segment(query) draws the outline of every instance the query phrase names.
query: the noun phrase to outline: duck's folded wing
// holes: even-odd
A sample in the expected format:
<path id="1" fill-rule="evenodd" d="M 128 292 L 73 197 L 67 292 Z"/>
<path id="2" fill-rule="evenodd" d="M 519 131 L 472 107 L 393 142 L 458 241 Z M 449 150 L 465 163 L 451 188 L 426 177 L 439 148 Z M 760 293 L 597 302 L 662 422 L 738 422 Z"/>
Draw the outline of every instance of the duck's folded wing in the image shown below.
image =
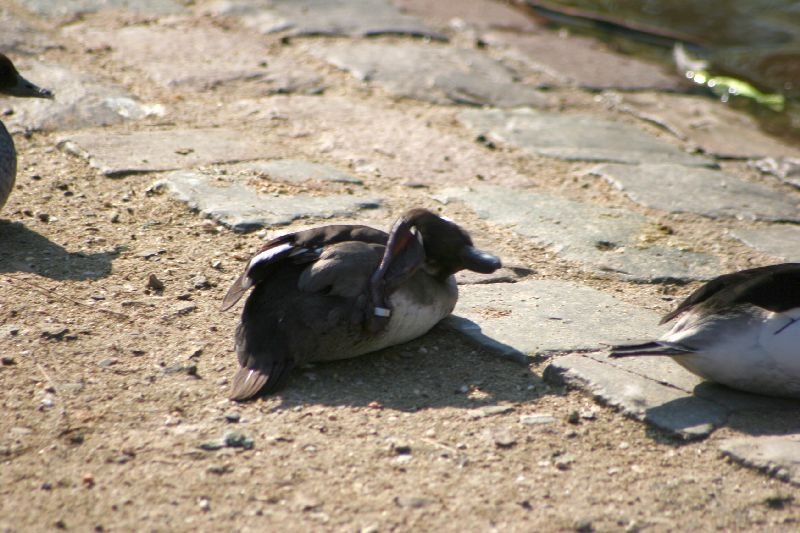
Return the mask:
<path id="1" fill-rule="evenodd" d="M 665 356 L 686 355 L 695 351 L 694 349 L 677 343 L 662 341 L 651 341 L 641 343 L 617 345 L 611 346 L 609 356 L 615 358 L 633 356 Z"/>
<path id="2" fill-rule="evenodd" d="M 236 401 L 245 401 L 261 393 L 268 393 L 278 388 L 288 376 L 293 365 L 290 360 L 281 358 L 268 360 L 267 366 L 256 364 L 240 367 L 235 374 L 232 383 L 230 399 Z"/>
<path id="3" fill-rule="evenodd" d="M 354 298 L 366 294 L 368 280 L 380 263 L 383 253 L 384 245 L 350 241 L 327 246 L 315 261 L 303 271 L 298 281 L 298 289 L 305 292 L 323 293 L 348 298 Z"/>

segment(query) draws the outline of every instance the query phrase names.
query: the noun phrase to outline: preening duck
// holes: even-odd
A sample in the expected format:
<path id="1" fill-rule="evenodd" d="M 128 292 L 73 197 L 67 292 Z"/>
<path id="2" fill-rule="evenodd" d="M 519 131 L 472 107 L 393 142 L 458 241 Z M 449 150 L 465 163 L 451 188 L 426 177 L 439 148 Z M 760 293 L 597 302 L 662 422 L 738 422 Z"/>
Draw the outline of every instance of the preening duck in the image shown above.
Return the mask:
<path id="1" fill-rule="evenodd" d="M 53 94 L 49 90 L 41 88 L 23 78 L 18 72 L 9 58 L 3 54 L 0 54 L 0 94 L 19 97 L 53 98 Z M 4 206 L 15 184 L 17 162 L 15 146 L 12 137 L 0 120 L 0 210 Z"/>
<path id="2" fill-rule="evenodd" d="M 661 355 L 669 356 L 690 371 L 703 378 L 745 391 L 768 395 L 800 398 L 800 263 L 785 263 L 740 271 L 717 277 L 695 291 L 674 310 L 662 319 L 661 324 L 678 318 L 673 328 L 659 339 L 651 342 L 614 346 L 611 350 L 610 357 Z"/>
<path id="3" fill-rule="evenodd" d="M 412 340 L 424 334 L 454 309 L 458 293 L 453 274 L 463 269 L 489 274 L 501 266 L 500 258 L 475 248 L 468 233 L 455 223 L 428 210 L 416 208 L 403 214 L 388 233 L 362 225 L 329 225 L 283 235 L 267 242 L 251 260 L 225 296 L 222 308 L 229 309 L 251 288 L 235 336 L 240 367 L 233 378 L 231 399 L 240 401 L 273 391 L 283 384 L 294 366 L 312 362 L 346 359 Z"/>

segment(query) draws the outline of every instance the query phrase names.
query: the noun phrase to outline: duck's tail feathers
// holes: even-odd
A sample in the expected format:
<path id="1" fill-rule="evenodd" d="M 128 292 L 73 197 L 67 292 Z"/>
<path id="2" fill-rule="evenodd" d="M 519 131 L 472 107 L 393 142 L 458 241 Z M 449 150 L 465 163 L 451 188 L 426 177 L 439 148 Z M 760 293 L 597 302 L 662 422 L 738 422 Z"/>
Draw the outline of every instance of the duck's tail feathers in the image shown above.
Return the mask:
<path id="1" fill-rule="evenodd" d="M 283 385 L 289 375 L 292 366 L 291 362 L 283 360 L 281 361 L 275 361 L 268 369 L 262 368 L 256 368 L 240 367 L 235 374 L 232 383 L 230 399 L 236 401 L 244 401 L 249 400 L 257 396 L 273 392 Z"/>
<path id="2" fill-rule="evenodd" d="M 670 343 L 663 341 L 650 341 L 646 342 L 629 344 L 615 345 L 610 346 L 609 357 L 615 358 L 633 356 L 667 356 L 686 355 L 695 351 L 690 348 L 674 343 Z"/>

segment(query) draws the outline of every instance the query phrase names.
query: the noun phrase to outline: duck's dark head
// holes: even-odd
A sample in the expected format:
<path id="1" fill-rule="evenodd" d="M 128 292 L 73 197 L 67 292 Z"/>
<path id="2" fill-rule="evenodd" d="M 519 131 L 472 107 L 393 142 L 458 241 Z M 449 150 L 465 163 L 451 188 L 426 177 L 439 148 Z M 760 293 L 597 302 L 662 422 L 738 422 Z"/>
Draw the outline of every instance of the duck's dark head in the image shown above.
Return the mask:
<path id="1" fill-rule="evenodd" d="M 472 240 L 467 232 L 453 221 L 426 209 L 416 208 L 406 212 L 394 226 L 388 247 L 392 249 L 392 239 L 416 238 L 422 246 L 425 258 L 422 267 L 431 275 L 443 279 L 463 269 L 471 270 L 480 273 L 491 273 L 501 267 L 501 260 L 497 257 L 474 247 Z"/>
<path id="2" fill-rule="evenodd" d="M 12 96 L 22 97 L 53 98 L 53 93 L 49 90 L 39 87 L 23 78 L 18 72 L 11 61 L 7 56 L 0 54 L 0 93 Z"/>

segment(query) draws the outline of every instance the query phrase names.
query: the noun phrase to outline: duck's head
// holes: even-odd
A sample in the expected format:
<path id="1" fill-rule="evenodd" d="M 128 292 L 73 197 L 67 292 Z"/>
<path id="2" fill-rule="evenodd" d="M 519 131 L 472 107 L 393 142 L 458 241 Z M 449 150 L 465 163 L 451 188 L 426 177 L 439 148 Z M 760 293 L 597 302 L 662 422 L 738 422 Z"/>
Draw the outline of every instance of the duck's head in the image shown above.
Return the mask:
<path id="1" fill-rule="evenodd" d="M 9 58 L 3 54 L 0 54 L 0 93 L 12 96 L 23 97 L 31 97 L 52 99 L 54 96 L 50 90 L 42 88 L 28 81 L 20 75 Z"/>
<path id="2" fill-rule="evenodd" d="M 432 276 L 443 279 L 463 269 L 489 274 L 502 266 L 500 259 L 492 254 L 475 248 L 471 238 L 467 232 L 453 221 L 422 208 L 415 208 L 404 213 L 394 226 L 387 247 L 395 256 L 405 253 L 403 249 L 408 247 L 411 240 L 416 240 L 424 251 L 424 262 L 422 266 Z"/>

